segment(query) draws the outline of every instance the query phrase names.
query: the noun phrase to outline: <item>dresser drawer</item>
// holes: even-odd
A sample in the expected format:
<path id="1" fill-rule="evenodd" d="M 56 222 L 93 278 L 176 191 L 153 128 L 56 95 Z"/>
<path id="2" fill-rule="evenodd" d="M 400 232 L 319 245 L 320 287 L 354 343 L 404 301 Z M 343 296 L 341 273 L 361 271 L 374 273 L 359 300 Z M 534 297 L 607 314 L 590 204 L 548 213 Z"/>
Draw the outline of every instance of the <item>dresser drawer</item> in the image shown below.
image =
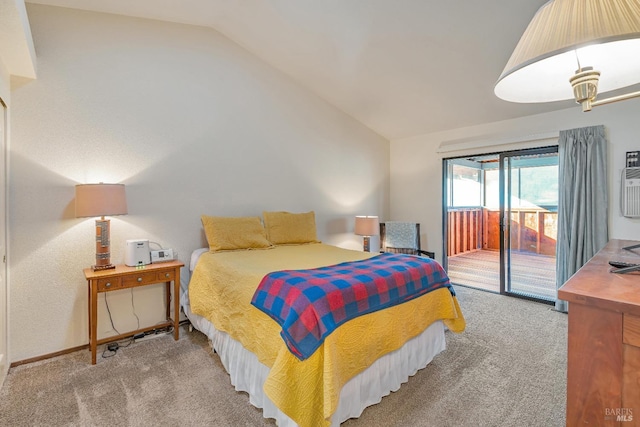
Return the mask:
<path id="1" fill-rule="evenodd" d="M 627 314 L 625 314 L 623 320 L 623 342 L 636 347 L 640 347 L 640 317 Z"/>
<path id="2" fill-rule="evenodd" d="M 98 292 L 101 292 L 119 288 L 123 287 L 122 286 L 121 278 L 119 277 L 115 277 L 111 278 L 108 278 L 98 279 L 97 283 L 98 285 Z"/>
<path id="3" fill-rule="evenodd" d="M 126 287 L 134 287 L 134 286 L 150 284 L 158 282 L 157 278 L 157 274 L 154 272 L 139 272 L 139 273 L 128 275 L 123 277 L 123 286 Z"/>
<path id="4" fill-rule="evenodd" d="M 173 281 L 175 278 L 175 270 L 169 270 L 165 271 L 159 272 L 157 274 L 157 280 L 163 282 Z"/>

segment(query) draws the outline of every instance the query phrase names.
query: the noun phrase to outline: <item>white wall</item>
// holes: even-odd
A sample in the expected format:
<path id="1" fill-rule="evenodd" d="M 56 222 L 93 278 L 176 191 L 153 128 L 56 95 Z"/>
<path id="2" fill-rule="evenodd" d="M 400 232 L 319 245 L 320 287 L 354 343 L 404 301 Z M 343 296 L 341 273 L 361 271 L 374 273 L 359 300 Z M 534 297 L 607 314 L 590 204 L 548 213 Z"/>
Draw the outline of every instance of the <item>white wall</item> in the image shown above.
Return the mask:
<path id="1" fill-rule="evenodd" d="M 495 152 L 503 149 L 549 145 L 548 142 L 522 143 L 480 148 L 467 148 L 463 151 L 437 153 L 441 144 L 457 143 L 461 146 L 473 145 L 475 140 L 480 145 L 488 140 L 505 141 L 516 141 L 529 135 L 556 133 L 561 130 L 601 124 L 605 126 L 609 145 L 608 156 L 609 178 L 609 238 L 632 239 L 640 240 L 640 220 L 621 217 L 619 207 L 620 175 L 625 163 L 625 152 L 640 150 L 640 98 L 599 107 L 588 113 L 582 113 L 580 106 L 562 111 L 431 134 L 391 142 L 391 192 L 390 219 L 421 222 L 423 247 L 437 251 L 437 257 L 442 260 L 442 158 L 460 155 Z"/>
<path id="2" fill-rule="evenodd" d="M 8 72 L 6 67 L 0 58 L 0 96 L 5 102 L 8 106 L 10 94 L 10 80 Z"/>
<path id="3" fill-rule="evenodd" d="M 5 138 L 9 130 L 5 130 L 4 119 L 4 108 L 0 103 L 0 132 L 6 133 L 0 136 L 0 387 L 1 387 L 7 374 L 10 363 L 10 356 L 8 338 L 8 324 L 9 320 L 8 313 L 8 292 L 7 269 L 3 259 L 7 253 L 6 246 L 8 239 L 6 235 L 6 215 L 7 211 L 4 197 L 6 193 L 6 171 L 5 167 L 6 159 L 5 154 L 7 150 L 8 143 Z M 4 64 L 0 54 L 0 98 L 8 108 L 10 104 L 10 79 L 7 68 Z"/>
<path id="4" fill-rule="evenodd" d="M 389 201 L 389 142 L 315 96 L 218 33 L 204 28 L 29 4 L 28 12 L 38 59 L 38 79 L 16 88 L 12 94 L 11 186 L 10 190 L 11 266 L 11 342 L 13 362 L 88 343 L 86 283 L 81 270 L 94 262 L 94 220 L 74 218 L 74 184 L 93 182 L 117 182 L 126 184 L 130 215 L 111 218 L 112 262 L 122 263 L 125 239 L 146 238 L 177 250 L 181 260 L 188 264 L 190 251 L 205 244 L 199 215 L 260 215 L 263 210 L 288 210 L 296 213 L 315 209 L 320 239 L 349 248 L 361 248 L 361 239 L 353 235 L 353 217 L 357 214 L 386 215 Z M 144 327 L 160 320 L 163 312 L 162 285 L 134 291 L 135 311 Z M 118 330 L 136 327 L 129 290 L 109 293 L 109 303 Z M 98 336 L 114 335 L 104 311 L 100 312 Z M 102 297 L 98 310 L 106 309 Z"/>

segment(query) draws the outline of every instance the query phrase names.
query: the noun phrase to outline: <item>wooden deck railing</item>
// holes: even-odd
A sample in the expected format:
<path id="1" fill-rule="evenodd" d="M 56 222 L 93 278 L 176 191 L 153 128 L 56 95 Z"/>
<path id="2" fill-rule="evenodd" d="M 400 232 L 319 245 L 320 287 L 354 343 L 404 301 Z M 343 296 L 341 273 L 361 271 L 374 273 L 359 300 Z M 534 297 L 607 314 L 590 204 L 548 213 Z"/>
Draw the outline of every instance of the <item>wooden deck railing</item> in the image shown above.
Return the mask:
<path id="1" fill-rule="evenodd" d="M 483 239 L 482 232 L 484 228 L 482 219 L 483 217 L 481 208 L 462 208 L 460 209 L 449 209 L 448 214 L 448 222 L 447 239 L 448 243 L 447 254 L 450 256 L 481 249 Z"/>
<path id="2" fill-rule="evenodd" d="M 448 242 L 447 255 L 451 256 L 480 249 L 491 250 L 500 250 L 500 211 L 494 210 L 478 207 L 479 208 L 457 208 L 448 210 L 448 223 L 447 238 Z M 527 209 L 514 210 L 511 214 L 511 250 L 548 255 L 555 255 L 557 231 L 557 212 Z"/>
<path id="3" fill-rule="evenodd" d="M 524 252 L 549 255 L 555 255 L 556 251 L 557 229 L 557 212 L 544 211 L 538 210 L 520 210 L 511 212 L 511 249 Z"/>

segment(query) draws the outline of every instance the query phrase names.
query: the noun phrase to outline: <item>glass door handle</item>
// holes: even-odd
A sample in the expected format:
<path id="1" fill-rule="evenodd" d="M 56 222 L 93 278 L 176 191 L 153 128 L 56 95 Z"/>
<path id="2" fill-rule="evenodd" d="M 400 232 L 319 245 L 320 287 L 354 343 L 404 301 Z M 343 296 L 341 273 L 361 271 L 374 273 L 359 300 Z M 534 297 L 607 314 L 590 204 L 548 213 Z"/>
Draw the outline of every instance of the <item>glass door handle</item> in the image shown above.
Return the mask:
<path id="1" fill-rule="evenodd" d="M 504 217 L 501 217 L 499 222 L 499 226 L 504 230 L 507 230 L 509 226 L 510 222 Z"/>

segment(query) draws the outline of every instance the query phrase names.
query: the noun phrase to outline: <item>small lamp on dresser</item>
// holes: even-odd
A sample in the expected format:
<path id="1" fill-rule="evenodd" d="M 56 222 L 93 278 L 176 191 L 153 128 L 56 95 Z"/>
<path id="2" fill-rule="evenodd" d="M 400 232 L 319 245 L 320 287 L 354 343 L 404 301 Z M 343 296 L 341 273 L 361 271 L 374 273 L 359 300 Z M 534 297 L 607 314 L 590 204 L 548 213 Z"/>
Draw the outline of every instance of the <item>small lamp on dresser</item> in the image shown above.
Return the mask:
<path id="1" fill-rule="evenodd" d="M 355 221 L 355 234 L 358 235 L 363 236 L 363 249 L 366 253 L 370 251 L 370 237 L 373 236 L 379 235 L 379 220 L 377 216 L 356 216 Z"/>
<path id="2" fill-rule="evenodd" d="M 116 267 L 110 262 L 110 220 L 104 217 L 109 216 L 123 215 L 127 214 L 127 207 L 125 189 L 124 184 L 110 184 L 101 183 L 97 184 L 86 184 L 76 185 L 75 190 L 75 211 L 76 217 L 101 217 L 96 220 L 96 264 L 92 267 L 94 271 L 98 270 L 111 269 Z"/>

